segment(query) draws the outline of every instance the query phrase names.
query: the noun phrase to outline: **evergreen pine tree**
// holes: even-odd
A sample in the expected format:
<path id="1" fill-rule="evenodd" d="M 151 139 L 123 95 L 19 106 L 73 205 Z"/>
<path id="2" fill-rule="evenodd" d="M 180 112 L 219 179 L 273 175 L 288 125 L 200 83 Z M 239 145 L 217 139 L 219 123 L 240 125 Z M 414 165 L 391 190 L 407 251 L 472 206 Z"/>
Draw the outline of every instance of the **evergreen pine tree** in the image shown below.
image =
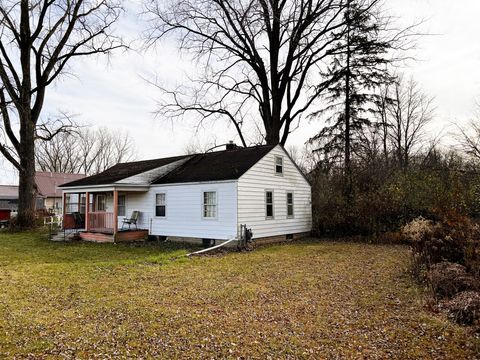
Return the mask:
<path id="1" fill-rule="evenodd" d="M 331 82 L 326 96 L 327 106 L 310 116 L 317 117 L 325 114 L 327 125 L 319 133 L 310 139 L 310 143 L 315 145 L 315 151 L 322 153 L 325 162 L 343 162 L 347 194 L 351 195 L 351 172 L 352 156 L 360 140 L 358 135 L 366 126 L 373 126 L 372 116 L 374 111 L 374 105 L 378 100 L 378 88 L 386 83 L 393 81 L 393 77 L 389 74 L 388 65 L 391 61 L 389 57 L 389 51 L 394 47 L 392 41 L 385 40 L 386 30 L 385 20 L 379 15 L 375 6 L 378 2 L 374 0 L 350 0 L 345 11 L 346 24 L 342 34 L 336 34 L 340 38 L 332 54 L 332 60 L 327 72 L 321 74 Z"/>

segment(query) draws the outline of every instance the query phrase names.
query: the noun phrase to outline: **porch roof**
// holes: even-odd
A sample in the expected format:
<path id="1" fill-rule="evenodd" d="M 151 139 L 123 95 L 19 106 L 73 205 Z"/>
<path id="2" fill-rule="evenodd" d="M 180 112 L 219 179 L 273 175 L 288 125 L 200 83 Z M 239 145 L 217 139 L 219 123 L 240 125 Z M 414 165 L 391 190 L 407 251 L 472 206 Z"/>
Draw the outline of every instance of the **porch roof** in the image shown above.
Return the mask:
<path id="1" fill-rule="evenodd" d="M 64 184 L 59 186 L 60 188 L 92 186 L 99 185 L 111 185 L 123 179 L 158 168 L 188 157 L 188 155 L 181 156 L 158 159 L 116 164 L 112 167 L 98 174 Z"/>

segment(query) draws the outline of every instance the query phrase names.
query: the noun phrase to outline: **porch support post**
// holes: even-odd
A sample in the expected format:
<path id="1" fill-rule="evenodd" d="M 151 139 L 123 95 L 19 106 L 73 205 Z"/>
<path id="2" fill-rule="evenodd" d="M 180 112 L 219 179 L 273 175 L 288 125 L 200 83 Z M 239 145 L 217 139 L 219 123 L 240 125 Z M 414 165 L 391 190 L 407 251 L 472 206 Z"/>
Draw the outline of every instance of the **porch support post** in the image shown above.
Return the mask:
<path id="1" fill-rule="evenodd" d="M 63 227 L 65 230 L 65 216 L 67 213 L 67 195 L 64 190 L 63 195 L 63 200 L 62 217 Z"/>
<path id="2" fill-rule="evenodd" d="M 90 194 L 87 190 L 86 195 L 86 204 L 85 219 L 85 223 L 86 231 L 88 232 L 90 228 L 90 221 L 89 217 L 90 209 L 90 204 L 89 197 L 90 199 Z"/>
<path id="3" fill-rule="evenodd" d="M 113 225 L 114 239 L 116 235 L 118 230 L 118 190 L 114 190 L 113 193 Z"/>

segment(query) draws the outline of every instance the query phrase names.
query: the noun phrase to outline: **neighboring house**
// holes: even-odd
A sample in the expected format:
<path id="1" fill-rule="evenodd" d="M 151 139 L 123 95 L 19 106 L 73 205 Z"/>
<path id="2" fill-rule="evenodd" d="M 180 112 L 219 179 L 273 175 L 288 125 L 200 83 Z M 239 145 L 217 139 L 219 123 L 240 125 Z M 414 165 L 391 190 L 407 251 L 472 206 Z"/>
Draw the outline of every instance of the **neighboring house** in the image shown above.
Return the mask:
<path id="1" fill-rule="evenodd" d="M 18 207 L 18 186 L 14 185 L 0 185 L 0 209 L 5 209 L 15 211 L 17 211 Z"/>
<path id="2" fill-rule="evenodd" d="M 35 180 L 38 190 L 39 196 L 43 198 L 43 203 L 41 206 L 37 205 L 37 208 L 44 208 L 51 213 L 62 214 L 63 210 L 62 191 L 57 187 L 60 185 L 69 182 L 85 178 L 84 174 L 61 173 L 53 172 L 35 172 Z"/>
<path id="3" fill-rule="evenodd" d="M 159 159 L 118 164 L 99 174 L 61 185 L 66 208 L 65 223 L 69 222 L 68 213 L 80 213 L 85 220 L 85 231 L 80 234 L 83 239 L 101 241 L 112 241 L 131 240 L 144 237 L 147 233 L 175 240 L 227 240 L 237 236 L 241 223 L 252 229 L 254 239 L 274 240 L 304 236 L 311 231 L 311 186 L 281 145 L 239 148 L 229 143 L 227 150 Z M 140 213 L 137 225 L 139 231 L 121 232 L 123 219 L 130 216 L 134 210 Z"/>
<path id="4" fill-rule="evenodd" d="M 18 197 L 19 199 L 18 190 L 18 185 L 0 185 L 0 209 L 7 209 L 16 212 L 18 209 Z M 43 208 L 44 200 L 43 195 L 37 194 L 36 201 L 35 205 L 37 209 Z"/>

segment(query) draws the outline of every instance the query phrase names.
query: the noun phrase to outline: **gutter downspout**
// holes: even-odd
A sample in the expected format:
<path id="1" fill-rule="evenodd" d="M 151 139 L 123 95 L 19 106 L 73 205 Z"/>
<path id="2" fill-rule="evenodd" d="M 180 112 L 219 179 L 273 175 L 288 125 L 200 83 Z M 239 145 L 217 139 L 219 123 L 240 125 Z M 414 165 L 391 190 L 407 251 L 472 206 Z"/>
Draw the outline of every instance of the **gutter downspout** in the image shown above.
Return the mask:
<path id="1" fill-rule="evenodd" d="M 193 255 L 197 255 L 200 254 L 213 250 L 217 249 L 226 245 L 234 241 L 238 241 L 237 237 L 235 237 L 215 246 L 204 249 L 191 253 L 190 253 L 185 256 L 189 257 Z"/>

